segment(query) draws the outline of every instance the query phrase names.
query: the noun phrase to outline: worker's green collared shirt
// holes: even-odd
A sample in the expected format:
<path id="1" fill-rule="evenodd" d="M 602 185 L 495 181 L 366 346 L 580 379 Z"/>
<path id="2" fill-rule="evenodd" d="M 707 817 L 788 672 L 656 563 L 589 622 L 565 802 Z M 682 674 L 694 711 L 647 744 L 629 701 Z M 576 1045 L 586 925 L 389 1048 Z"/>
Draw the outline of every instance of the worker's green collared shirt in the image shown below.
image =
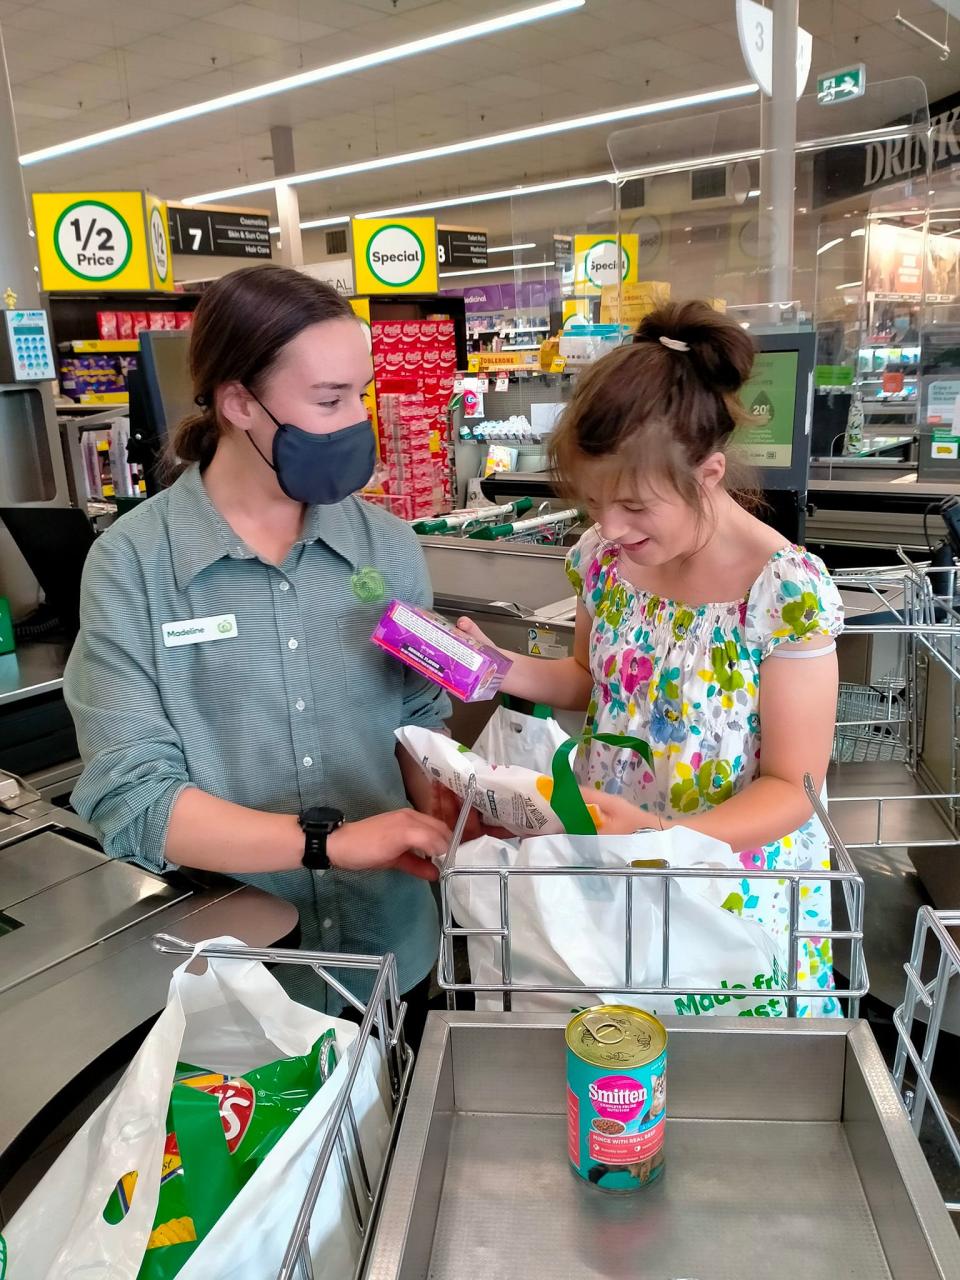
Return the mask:
<path id="1" fill-rule="evenodd" d="M 99 830 L 107 853 L 163 872 L 166 831 L 173 802 L 188 784 L 255 810 L 295 814 L 317 805 L 334 805 L 353 821 L 407 804 L 395 751 L 394 729 L 407 723 L 439 728 L 450 710 L 445 694 L 371 645 L 370 635 L 388 597 L 430 605 L 432 589 L 417 538 L 400 522 L 354 497 L 338 505 L 307 508 L 303 534 L 280 567 L 265 563 L 234 533 L 209 499 L 196 466 L 165 491 L 119 521 L 95 543 L 84 570 L 80 634 L 67 665 L 64 692 L 76 725 L 85 770 L 73 795 L 74 808 Z M 299 908 L 303 947 L 333 952 L 396 953 L 401 991 L 427 976 L 436 957 L 437 917 L 429 885 L 398 872 L 349 873 L 298 871 L 239 877 L 293 902 Z M 349 983 L 361 995 L 369 983 L 357 977 Z M 308 999 L 308 987 L 295 983 L 299 994 Z"/>

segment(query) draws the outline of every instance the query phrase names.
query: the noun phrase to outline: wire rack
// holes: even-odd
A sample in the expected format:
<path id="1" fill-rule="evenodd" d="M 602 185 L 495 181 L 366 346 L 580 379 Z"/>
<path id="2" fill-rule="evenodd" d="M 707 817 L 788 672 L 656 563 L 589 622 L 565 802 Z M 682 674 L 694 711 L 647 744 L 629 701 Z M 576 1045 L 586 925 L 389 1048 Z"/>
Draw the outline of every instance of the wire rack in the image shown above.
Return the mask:
<path id="1" fill-rule="evenodd" d="M 350 1067 L 337 1101 L 328 1116 L 324 1137 L 276 1280 L 315 1280 L 309 1249 L 309 1236 L 312 1214 L 331 1163 L 336 1157 L 342 1170 L 350 1212 L 360 1247 L 355 1279 L 362 1276 L 413 1067 L 413 1055 L 406 1043 L 403 1028 L 406 1006 L 398 997 L 395 956 L 358 956 L 284 949 L 208 944 L 197 954 L 204 958 L 239 959 L 267 964 L 308 967 L 362 1016 L 359 1031 L 350 1051 Z M 381 1057 L 389 1083 L 391 1126 L 382 1167 L 371 1171 L 362 1145 L 352 1097 L 365 1056 L 370 1047 Z M 367 971 L 374 974 L 373 990 L 365 1006 L 334 975 L 330 969 Z M 159 952 L 188 957 L 195 956 L 195 945 L 162 933 L 153 937 L 153 945 Z"/>
<path id="2" fill-rule="evenodd" d="M 880 667 L 868 685 L 841 684 L 832 759 L 839 764 L 891 761 L 903 763 L 906 775 L 918 784 L 914 794 L 877 795 L 855 794 L 831 797 L 831 805 L 856 806 L 861 815 L 868 804 L 876 807 L 875 840 L 847 844 L 848 849 L 957 846 L 960 833 L 960 743 L 955 739 L 945 767 L 942 761 L 932 770 L 926 752 L 933 714 L 955 723 L 960 715 L 960 610 L 955 592 L 960 586 L 957 571 L 915 564 L 899 549 L 899 563 L 889 567 L 837 571 L 832 579 L 851 605 L 842 639 L 873 638 L 875 666 Z M 913 805 L 935 810 L 948 828 L 942 839 L 905 839 L 903 817 Z M 896 833 L 888 838 L 885 819 L 893 816 Z"/>
<path id="3" fill-rule="evenodd" d="M 510 885 L 520 879 L 570 877 L 586 881 L 604 879 L 623 883 L 625 896 L 624 981 L 616 983 L 618 994 L 633 997 L 664 997 L 726 1003 L 730 998 L 729 987 L 682 987 L 671 985 L 671 906 L 674 887 L 682 880 L 730 881 L 735 890 L 744 876 L 741 869 L 642 867 L 598 868 L 456 867 L 456 856 L 474 791 L 471 780 L 441 878 L 441 949 L 438 970 L 439 985 L 447 992 L 449 1007 L 455 1008 L 459 993 L 501 995 L 503 1010 L 510 1010 L 515 994 L 560 992 L 572 994 L 611 990 L 610 975 L 571 986 L 517 982 L 513 976 L 516 941 L 512 928 Z M 828 870 L 751 870 L 749 879 L 774 882 L 785 887 L 788 903 L 788 928 L 784 984 L 775 994 L 785 1000 L 788 1016 L 796 1016 L 798 999 L 822 1002 L 832 998 L 845 1003 L 849 1017 L 857 1017 L 860 1000 L 870 989 L 863 950 L 864 884 L 808 775 L 805 781 L 806 793 L 830 840 L 832 867 Z M 659 983 L 644 985 L 634 982 L 634 893 L 636 884 L 659 884 L 661 931 L 660 943 L 661 969 Z M 849 952 L 849 988 L 816 990 L 798 987 L 797 970 L 801 941 L 814 939 L 842 944 Z M 466 877 L 497 881 L 499 894 L 499 921 L 495 927 L 461 927 L 454 921 L 455 882 Z M 499 943 L 500 983 L 481 983 L 456 978 L 455 941 L 484 936 Z M 843 928 L 809 930 L 801 927 L 800 904 L 804 886 L 832 885 L 846 921 Z"/>
<path id="4" fill-rule="evenodd" d="M 954 1159 L 960 1169 L 960 1139 L 938 1095 L 932 1079 L 944 1011 L 949 995 L 960 987 L 960 948 L 949 930 L 960 930 L 960 911 L 937 911 L 925 905 L 918 913 L 910 961 L 905 966 L 907 981 L 904 1002 L 894 1013 L 894 1023 L 899 1037 L 893 1072 L 895 1082 L 901 1094 L 915 1134 L 919 1137 L 926 1113 L 930 1109 Z M 918 1049 L 915 1039 L 920 1037 L 918 1018 L 921 1008 L 926 1014 L 926 1027 L 922 1034 L 922 1045 Z M 905 1079 L 908 1063 L 915 1073 L 915 1085 L 907 1087 Z M 946 1201 L 951 1214 L 960 1215 L 960 1202 Z"/>

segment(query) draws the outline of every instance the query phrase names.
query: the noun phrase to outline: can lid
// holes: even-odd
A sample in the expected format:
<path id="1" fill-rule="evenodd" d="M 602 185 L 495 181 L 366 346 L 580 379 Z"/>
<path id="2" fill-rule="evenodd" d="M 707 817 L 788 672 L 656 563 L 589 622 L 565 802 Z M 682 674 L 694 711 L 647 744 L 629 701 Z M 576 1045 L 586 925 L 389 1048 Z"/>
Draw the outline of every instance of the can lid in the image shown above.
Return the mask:
<path id="1" fill-rule="evenodd" d="M 629 1006 L 599 1006 L 580 1012 L 568 1025 L 566 1035 L 567 1046 L 581 1059 L 595 1066 L 628 1068 L 642 1066 L 654 1061 L 666 1050 L 667 1032 L 662 1023 L 652 1015 Z"/>

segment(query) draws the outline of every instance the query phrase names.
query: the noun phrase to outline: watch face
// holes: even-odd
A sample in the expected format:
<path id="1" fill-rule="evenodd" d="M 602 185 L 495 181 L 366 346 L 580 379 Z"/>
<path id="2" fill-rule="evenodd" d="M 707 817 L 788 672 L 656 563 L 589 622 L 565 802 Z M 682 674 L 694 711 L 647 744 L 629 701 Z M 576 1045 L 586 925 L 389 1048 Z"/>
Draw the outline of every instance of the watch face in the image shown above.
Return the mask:
<path id="1" fill-rule="evenodd" d="M 308 809 L 303 813 L 300 825 L 321 828 L 330 833 L 344 823 L 344 814 L 339 810 L 329 806 L 321 806 Z"/>

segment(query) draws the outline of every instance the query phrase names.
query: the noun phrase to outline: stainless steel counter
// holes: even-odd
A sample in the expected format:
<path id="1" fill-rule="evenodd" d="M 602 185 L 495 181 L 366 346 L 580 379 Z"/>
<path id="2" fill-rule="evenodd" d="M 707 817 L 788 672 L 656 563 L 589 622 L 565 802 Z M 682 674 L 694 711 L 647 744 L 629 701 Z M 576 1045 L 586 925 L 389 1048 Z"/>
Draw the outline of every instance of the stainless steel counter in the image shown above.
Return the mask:
<path id="1" fill-rule="evenodd" d="M 92 1089 L 135 1052 L 138 1034 L 163 1008 L 176 958 L 156 953 L 149 944 L 153 934 L 163 930 L 189 941 L 230 934 L 253 946 L 270 946 L 296 934 L 298 915 L 292 904 L 222 876 L 161 878 L 103 856 L 89 838 L 89 828 L 75 815 L 35 800 L 4 816 L 0 839 L 0 1192 L 66 1113 L 85 1102 Z M 3 1213 L 11 1213 L 18 1197 L 3 1194 Z"/>
<path id="2" fill-rule="evenodd" d="M 13 653 L 0 656 L 0 706 L 62 689 L 64 668 L 70 647 L 59 643 L 47 642 L 29 642 L 22 645 Z"/>

